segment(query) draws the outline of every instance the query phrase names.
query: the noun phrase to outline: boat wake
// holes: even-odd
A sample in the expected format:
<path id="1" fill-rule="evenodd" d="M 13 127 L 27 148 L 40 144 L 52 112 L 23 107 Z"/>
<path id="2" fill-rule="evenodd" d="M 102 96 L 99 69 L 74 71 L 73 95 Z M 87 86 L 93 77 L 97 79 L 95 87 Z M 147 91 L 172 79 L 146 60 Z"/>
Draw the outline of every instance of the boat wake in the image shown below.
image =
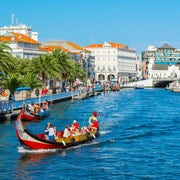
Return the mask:
<path id="1" fill-rule="evenodd" d="M 18 152 L 21 153 L 44 153 L 51 152 L 55 152 L 60 149 L 44 149 L 36 150 L 26 149 L 23 147 L 18 147 Z"/>
<path id="2" fill-rule="evenodd" d="M 100 131 L 100 135 L 104 135 L 110 133 L 112 131 Z"/>

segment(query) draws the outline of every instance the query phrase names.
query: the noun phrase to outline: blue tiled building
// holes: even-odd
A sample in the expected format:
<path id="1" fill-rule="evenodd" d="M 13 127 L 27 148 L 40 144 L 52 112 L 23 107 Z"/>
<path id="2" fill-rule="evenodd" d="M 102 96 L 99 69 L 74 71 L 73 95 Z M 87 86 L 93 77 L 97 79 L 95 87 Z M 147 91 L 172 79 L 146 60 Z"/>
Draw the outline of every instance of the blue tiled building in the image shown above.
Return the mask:
<path id="1" fill-rule="evenodd" d="M 154 46 L 149 46 L 147 50 L 142 52 L 143 71 L 143 77 L 146 79 L 151 77 L 152 78 L 157 76 L 166 77 L 167 74 L 167 77 L 174 73 L 177 76 L 175 77 L 179 76 L 180 66 L 180 50 L 170 46 L 170 45 L 166 43 L 161 47 L 157 48 Z M 172 72 L 171 73 L 172 69 L 174 69 L 175 70 L 172 70 L 177 72 Z"/>

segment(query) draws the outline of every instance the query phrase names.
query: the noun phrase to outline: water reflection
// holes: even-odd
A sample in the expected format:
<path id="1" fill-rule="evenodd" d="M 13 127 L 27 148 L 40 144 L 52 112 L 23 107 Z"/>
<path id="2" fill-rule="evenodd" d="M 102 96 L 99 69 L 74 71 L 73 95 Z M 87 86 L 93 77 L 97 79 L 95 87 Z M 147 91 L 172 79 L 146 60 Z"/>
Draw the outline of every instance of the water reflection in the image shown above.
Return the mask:
<path id="1" fill-rule="evenodd" d="M 34 178 L 34 173 L 38 175 L 41 171 L 42 170 L 38 168 L 37 170 L 36 166 L 41 167 L 44 169 L 44 167 L 49 166 L 49 161 L 51 161 L 54 156 L 59 156 L 59 155 L 63 156 L 67 153 L 63 150 L 59 151 L 60 150 L 50 150 L 44 151 L 46 150 L 41 151 L 37 150 L 26 150 L 22 148 L 20 148 L 19 152 L 21 151 L 20 155 L 17 162 L 18 162 L 16 168 L 14 172 L 14 178 L 17 179 L 24 179 L 24 177 L 30 177 Z"/>
<path id="2" fill-rule="evenodd" d="M 43 159 L 44 159 L 49 156 L 53 154 L 51 153 L 55 153 L 53 152 L 48 152 L 44 153 L 25 153 L 21 154 L 20 158 L 19 159 L 19 164 L 20 168 L 24 167 L 23 168 L 27 166 L 32 165 L 35 163 L 39 162 Z"/>

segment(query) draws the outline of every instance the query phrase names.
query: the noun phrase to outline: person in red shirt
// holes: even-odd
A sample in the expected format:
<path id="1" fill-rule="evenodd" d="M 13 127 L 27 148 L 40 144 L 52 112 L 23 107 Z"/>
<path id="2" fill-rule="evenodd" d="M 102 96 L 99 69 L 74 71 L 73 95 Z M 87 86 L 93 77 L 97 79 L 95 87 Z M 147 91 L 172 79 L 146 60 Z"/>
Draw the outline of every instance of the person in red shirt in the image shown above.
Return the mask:
<path id="1" fill-rule="evenodd" d="M 92 130 L 96 130 L 100 127 L 99 126 L 97 118 L 97 112 L 93 112 L 91 117 L 89 119 L 89 125 L 90 123 L 89 129 Z"/>
<path id="2" fill-rule="evenodd" d="M 74 119 L 72 126 L 71 126 L 73 134 L 74 133 L 78 133 L 79 131 L 80 126 L 79 125 L 77 121 L 75 120 Z"/>
<path id="3" fill-rule="evenodd" d="M 91 128 L 98 129 L 99 125 L 98 124 L 97 118 L 96 121 L 95 119 L 91 126 Z"/>

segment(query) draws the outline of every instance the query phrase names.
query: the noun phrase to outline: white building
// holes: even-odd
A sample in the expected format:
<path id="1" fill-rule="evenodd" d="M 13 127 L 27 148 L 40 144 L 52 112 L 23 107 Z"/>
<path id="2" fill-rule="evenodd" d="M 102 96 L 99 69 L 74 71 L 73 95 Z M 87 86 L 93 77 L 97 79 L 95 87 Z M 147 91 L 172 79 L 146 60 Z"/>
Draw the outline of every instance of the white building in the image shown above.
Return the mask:
<path id="1" fill-rule="evenodd" d="M 9 26 L 5 26 L 1 28 L 0 29 L 0 36 L 2 36 L 10 32 L 14 32 L 16 33 L 23 34 L 37 41 L 38 41 L 38 32 L 32 32 L 32 31 L 31 27 L 27 27 L 29 26 L 22 24 L 20 24 L 16 26 L 11 26 L 7 27 Z"/>
<path id="2" fill-rule="evenodd" d="M 47 53 L 47 52 L 44 51 L 40 49 L 41 42 L 38 42 L 38 32 L 33 32 L 31 27 L 28 27 L 28 26 L 21 23 L 19 25 L 17 21 L 15 26 L 14 23 L 14 15 L 12 15 L 12 25 L 8 26 L 1 27 L 0 30 L 0 41 L 8 42 L 11 49 L 11 52 L 14 57 L 24 58 L 31 59 Z"/>
<path id="3" fill-rule="evenodd" d="M 91 55 L 95 57 L 95 74 L 96 80 L 102 80 L 111 81 L 112 79 L 116 79 L 122 82 L 122 81 L 126 82 L 136 77 L 137 75 L 136 57 L 136 53 L 134 49 L 128 47 L 122 44 L 110 42 L 109 43 L 105 42 L 103 43 L 105 44 L 92 44 L 86 47 L 86 49 L 91 51 Z"/>
<path id="4" fill-rule="evenodd" d="M 149 62 L 147 66 L 148 70 L 148 79 L 161 79 L 180 78 L 180 73 L 179 66 L 173 64 L 171 65 L 165 65 L 163 64 L 159 65 L 155 64 L 155 60 L 152 56 L 149 60 Z"/>
<path id="5" fill-rule="evenodd" d="M 11 48 L 11 52 L 14 57 L 18 57 L 23 59 L 31 59 L 47 53 L 44 51 L 40 50 L 40 47 L 41 43 L 23 34 L 11 32 L 9 32 L 0 37 L 0 41 L 7 42 L 9 43 L 9 47 Z"/>
<path id="6" fill-rule="evenodd" d="M 18 20 L 17 18 L 16 21 L 16 25 L 14 22 L 14 14 L 12 14 L 12 19 L 11 17 L 12 24 L 9 26 L 5 26 L 0 28 L 0 36 L 3 36 L 8 33 L 11 32 L 22 34 L 23 34 L 37 41 L 38 41 L 38 32 L 33 32 L 31 27 L 28 26 L 24 24 L 20 23 L 19 25 Z"/>
<path id="7" fill-rule="evenodd" d="M 172 79 L 176 78 L 180 78 L 180 50 L 170 46 L 169 44 L 165 43 L 163 46 L 158 48 L 154 46 L 148 46 L 147 50 L 143 52 L 142 53 L 142 59 L 144 67 L 143 70 L 143 75 L 145 79 L 167 79 L 171 78 Z"/>

